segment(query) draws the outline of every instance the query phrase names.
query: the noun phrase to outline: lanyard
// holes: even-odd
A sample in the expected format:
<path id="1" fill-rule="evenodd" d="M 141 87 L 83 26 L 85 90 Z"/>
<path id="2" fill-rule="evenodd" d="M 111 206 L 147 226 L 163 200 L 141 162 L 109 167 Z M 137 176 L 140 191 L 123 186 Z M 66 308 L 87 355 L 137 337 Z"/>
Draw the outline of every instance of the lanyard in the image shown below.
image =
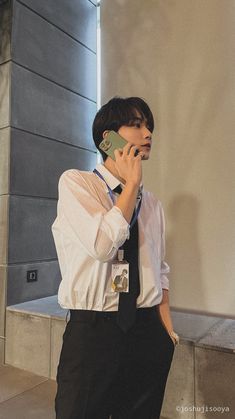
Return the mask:
<path id="1" fill-rule="evenodd" d="M 114 194 L 112 190 L 105 180 L 101 173 L 96 169 L 94 169 L 93 172 L 102 179 L 105 183 L 108 189 L 108 192 L 111 199 L 114 205 L 115 201 L 114 198 Z M 138 205 L 134 212 L 134 217 L 132 219 L 130 226 L 131 229 L 132 227 L 136 221 L 139 214 L 140 209 L 141 205 L 141 197 L 140 197 Z"/>

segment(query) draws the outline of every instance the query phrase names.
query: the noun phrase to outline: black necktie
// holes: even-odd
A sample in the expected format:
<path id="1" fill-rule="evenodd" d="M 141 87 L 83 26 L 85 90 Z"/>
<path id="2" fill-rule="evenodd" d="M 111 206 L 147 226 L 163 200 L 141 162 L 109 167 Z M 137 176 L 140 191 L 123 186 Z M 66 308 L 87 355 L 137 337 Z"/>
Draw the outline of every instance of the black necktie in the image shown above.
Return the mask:
<path id="1" fill-rule="evenodd" d="M 120 184 L 118 186 L 113 189 L 113 191 L 119 194 L 121 194 L 122 190 L 122 188 Z"/>
<path id="2" fill-rule="evenodd" d="M 138 221 L 137 218 L 130 230 L 130 237 L 126 241 L 122 247 L 124 250 L 124 258 L 129 264 L 129 292 L 127 293 L 123 292 L 119 294 L 119 301 L 117 319 L 117 323 L 121 329 L 125 332 L 131 328 L 135 322 L 136 312 L 136 301 L 140 291 L 138 260 Z M 120 188 L 121 190 L 120 184 L 119 187 L 115 188 L 114 191 L 120 193 L 117 189 Z M 132 219 L 134 218 L 135 212 L 133 213 Z"/>

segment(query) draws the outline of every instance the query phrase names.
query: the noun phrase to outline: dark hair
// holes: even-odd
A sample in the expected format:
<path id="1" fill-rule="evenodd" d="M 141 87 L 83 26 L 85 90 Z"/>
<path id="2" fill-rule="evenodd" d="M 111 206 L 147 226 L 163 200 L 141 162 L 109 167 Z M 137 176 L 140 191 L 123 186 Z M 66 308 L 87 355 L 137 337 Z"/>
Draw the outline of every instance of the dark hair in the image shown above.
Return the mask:
<path id="1" fill-rule="evenodd" d="M 149 130 L 153 133 L 154 127 L 154 121 L 152 113 L 149 107 L 146 102 L 142 99 L 138 97 L 130 97 L 124 98 L 116 96 L 100 108 L 96 115 L 93 123 L 92 130 L 94 142 L 98 150 L 100 151 L 104 161 L 106 160 L 107 156 L 104 152 L 99 149 L 99 145 L 103 138 L 103 132 L 106 130 L 112 130 L 116 132 L 124 125 L 131 126 L 137 115 L 142 118 Z"/>

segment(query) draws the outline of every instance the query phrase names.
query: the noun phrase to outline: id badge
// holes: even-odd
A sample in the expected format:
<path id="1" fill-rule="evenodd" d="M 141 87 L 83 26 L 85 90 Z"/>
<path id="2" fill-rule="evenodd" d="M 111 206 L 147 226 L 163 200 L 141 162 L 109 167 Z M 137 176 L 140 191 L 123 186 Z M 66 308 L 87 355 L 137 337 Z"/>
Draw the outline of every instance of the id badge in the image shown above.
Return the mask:
<path id="1" fill-rule="evenodd" d="M 128 293 L 129 291 L 129 263 L 126 261 L 117 261 L 119 260 L 112 262 L 112 271 L 111 275 L 112 279 L 112 290 L 115 292 L 124 292 Z"/>

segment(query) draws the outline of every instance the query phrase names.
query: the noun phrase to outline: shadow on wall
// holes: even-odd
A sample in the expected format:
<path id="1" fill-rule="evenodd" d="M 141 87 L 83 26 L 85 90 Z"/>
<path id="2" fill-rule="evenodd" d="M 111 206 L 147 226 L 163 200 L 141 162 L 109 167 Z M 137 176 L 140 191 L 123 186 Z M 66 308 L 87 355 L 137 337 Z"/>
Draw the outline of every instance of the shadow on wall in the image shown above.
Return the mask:
<path id="1" fill-rule="evenodd" d="M 184 194 L 179 194 L 170 203 L 168 210 L 168 214 L 172 221 L 172 229 L 171 233 L 167 238 L 167 259 L 171 268 L 172 275 L 171 286 L 172 292 L 176 295 L 190 295 L 193 289 L 193 295 L 190 301 L 178 300 L 178 304 L 182 309 L 186 309 L 192 306 L 191 302 L 193 298 L 194 302 L 194 307 L 198 307 L 198 312 L 200 311 L 200 307 L 206 306 L 203 304 L 206 303 L 204 294 L 202 274 L 201 257 L 198 234 L 199 218 L 199 201 L 194 195 Z M 184 292 L 180 294 L 179 290 L 176 290 L 177 284 L 183 284 Z M 180 267 L 180 271 L 176 269 L 176 267 Z"/>

